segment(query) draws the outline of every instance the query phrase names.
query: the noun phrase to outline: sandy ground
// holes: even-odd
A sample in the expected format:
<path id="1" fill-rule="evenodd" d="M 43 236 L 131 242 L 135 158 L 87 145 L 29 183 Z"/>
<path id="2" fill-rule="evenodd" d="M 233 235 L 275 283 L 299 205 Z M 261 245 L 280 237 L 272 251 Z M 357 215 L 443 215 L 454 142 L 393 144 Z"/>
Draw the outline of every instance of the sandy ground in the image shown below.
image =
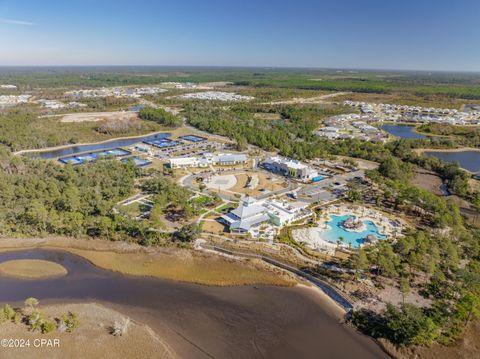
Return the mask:
<path id="1" fill-rule="evenodd" d="M 379 164 L 378 162 L 371 161 L 358 158 L 356 158 L 345 156 L 336 156 L 340 159 L 350 159 L 356 162 L 359 169 L 368 170 L 374 169 L 378 168 Z"/>
<path id="2" fill-rule="evenodd" d="M 428 171 L 424 170 L 417 170 L 415 175 L 411 181 L 411 185 L 412 184 L 428 191 L 437 195 L 441 195 L 443 194 L 439 187 L 442 185 L 442 180 L 438 175 L 433 172 Z"/>
<path id="3" fill-rule="evenodd" d="M 115 112 L 97 112 L 81 113 L 77 113 L 65 114 L 60 120 L 60 122 L 66 122 L 64 123 L 75 122 L 96 122 L 106 120 L 112 120 L 130 118 L 132 119 L 137 117 L 137 113 L 132 111 L 119 111 Z"/>
<path id="4" fill-rule="evenodd" d="M 13 260 L 0 263 L 0 275 L 1 275 L 23 279 L 42 279 L 66 275 L 67 271 L 64 267 L 57 263 L 43 260 L 37 260 L 25 259 L 23 260 Z"/>
<path id="5" fill-rule="evenodd" d="M 0 358 L 5 359 L 30 358 L 34 359 L 43 358 L 54 359 L 59 358 L 94 358 L 98 359 L 123 358 L 171 358 L 175 357 L 171 349 L 147 326 L 131 320 L 127 333 L 123 336 L 115 337 L 110 334 L 110 327 L 117 321 L 123 323 L 126 317 L 118 312 L 95 303 L 82 304 L 54 305 L 38 308 L 50 319 L 58 318 L 70 311 L 78 314 L 80 325 L 78 329 L 71 333 L 65 333 L 54 331 L 48 334 L 41 334 L 37 332 L 30 332 L 25 324 L 3 323 L 0 327 L 0 338 L 30 339 L 30 347 L 22 348 L 2 348 Z M 59 339 L 59 347 L 35 347 L 34 343 L 38 343 L 38 339 Z"/>
<path id="6" fill-rule="evenodd" d="M 217 234 L 221 234 L 225 233 L 226 229 L 226 227 L 225 226 L 214 219 L 207 219 L 209 220 L 204 221 L 202 225 L 202 228 L 204 232 L 212 233 Z M 219 216 L 215 216 L 216 219 Z"/>

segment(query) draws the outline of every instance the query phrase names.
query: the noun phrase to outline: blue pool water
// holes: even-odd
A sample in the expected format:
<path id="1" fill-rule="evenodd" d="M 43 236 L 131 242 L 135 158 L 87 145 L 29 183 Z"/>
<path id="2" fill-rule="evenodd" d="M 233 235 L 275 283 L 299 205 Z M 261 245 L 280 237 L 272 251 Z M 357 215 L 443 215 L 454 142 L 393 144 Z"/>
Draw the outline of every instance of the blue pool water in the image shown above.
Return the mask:
<path id="1" fill-rule="evenodd" d="M 387 236 L 380 234 L 378 228 L 372 221 L 366 220 L 362 222 L 366 225 L 365 231 L 361 232 L 349 231 L 345 230 L 340 224 L 349 218 L 356 217 L 352 215 L 346 215 L 340 216 L 332 215 L 331 220 L 326 222 L 326 223 L 330 228 L 322 232 L 321 238 L 329 242 L 336 244 L 340 237 L 342 237 L 343 241 L 342 243 L 348 246 L 350 244 L 352 248 L 358 248 L 364 243 L 364 239 L 369 235 L 375 235 L 377 239 L 382 240 L 387 239 Z"/>

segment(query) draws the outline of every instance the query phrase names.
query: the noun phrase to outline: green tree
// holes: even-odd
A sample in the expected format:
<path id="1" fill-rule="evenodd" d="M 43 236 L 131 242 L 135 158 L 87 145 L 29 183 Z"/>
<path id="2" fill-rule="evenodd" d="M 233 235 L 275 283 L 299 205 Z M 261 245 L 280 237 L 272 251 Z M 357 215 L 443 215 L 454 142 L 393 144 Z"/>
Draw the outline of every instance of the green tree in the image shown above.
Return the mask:
<path id="1" fill-rule="evenodd" d="M 402 304 L 399 309 L 391 304 L 388 304 L 384 315 L 387 332 L 387 337 L 395 343 L 400 345 L 423 344 L 429 344 L 438 336 L 438 329 L 432 319 L 428 318 L 420 308 L 410 304 Z"/>
<path id="2" fill-rule="evenodd" d="M 183 226 L 176 232 L 174 234 L 174 238 L 182 242 L 191 242 L 195 240 L 201 232 L 201 228 L 199 224 L 195 223 L 191 223 Z"/>
<path id="3" fill-rule="evenodd" d="M 30 298 L 25 299 L 24 303 L 25 305 L 26 306 L 33 310 L 33 308 L 39 304 L 39 300 L 33 297 L 28 297 Z"/>

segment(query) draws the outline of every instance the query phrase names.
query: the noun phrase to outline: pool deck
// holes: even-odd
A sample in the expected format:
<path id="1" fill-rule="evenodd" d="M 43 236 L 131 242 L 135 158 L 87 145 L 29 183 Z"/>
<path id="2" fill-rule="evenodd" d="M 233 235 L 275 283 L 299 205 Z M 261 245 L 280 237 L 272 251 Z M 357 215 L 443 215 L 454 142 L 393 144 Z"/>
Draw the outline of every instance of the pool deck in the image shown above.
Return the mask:
<path id="1" fill-rule="evenodd" d="M 339 205 L 332 205 L 321 215 L 317 222 L 319 226 L 312 228 L 305 228 L 294 230 L 293 234 L 295 239 L 306 244 L 316 250 L 324 251 L 330 253 L 334 252 L 337 247 L 349 248 L 348 244 L 337 244 L 327 240 L 324 238 L 325 232 L 332 229 L 326 222 L 330 222 L 333 220 L 332 216 L 340 216 L 352 215 L 358 218 L 364 223 L 368 221 L 372 222 L 375 226 L 379 234 L 389 238 L 401 236 L 402 229 L 405 227 L 405 223 L 398 219 L 392 219 L 383 213 L 367 207 Z M 349 231 L 352 232 L 363 232 L 359 230 Z"/>

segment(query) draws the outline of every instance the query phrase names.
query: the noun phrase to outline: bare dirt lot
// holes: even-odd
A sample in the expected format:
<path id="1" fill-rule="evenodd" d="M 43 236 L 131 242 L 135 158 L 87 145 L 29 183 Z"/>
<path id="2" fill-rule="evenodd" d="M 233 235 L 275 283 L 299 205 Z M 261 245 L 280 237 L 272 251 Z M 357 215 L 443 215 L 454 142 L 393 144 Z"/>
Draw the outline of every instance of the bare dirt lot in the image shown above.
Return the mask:
<path id="1" fill-rule="evenodd" d="M 415 174 L 414 178 L 411 181 L 412 184 L 428 191 L 437 195 L 442 195 L 442 190 L 441 192 L 440 186 L 442 185 L 442 181 L 440 177 L 434 173 L 424 170 L 418 170 Z"/>
<path id="2" fill-rule="evenodd" d="M 137 113 L 132 111 L 119 111 L 115 112 L 99 112 L 77 113 L 73 113 L 64 115 L 60 120 L 60 122 L 70 123 L 75 122 L 95 122 L 107 120 L 126 119 L 132 119 L 137 118 Z"/>

